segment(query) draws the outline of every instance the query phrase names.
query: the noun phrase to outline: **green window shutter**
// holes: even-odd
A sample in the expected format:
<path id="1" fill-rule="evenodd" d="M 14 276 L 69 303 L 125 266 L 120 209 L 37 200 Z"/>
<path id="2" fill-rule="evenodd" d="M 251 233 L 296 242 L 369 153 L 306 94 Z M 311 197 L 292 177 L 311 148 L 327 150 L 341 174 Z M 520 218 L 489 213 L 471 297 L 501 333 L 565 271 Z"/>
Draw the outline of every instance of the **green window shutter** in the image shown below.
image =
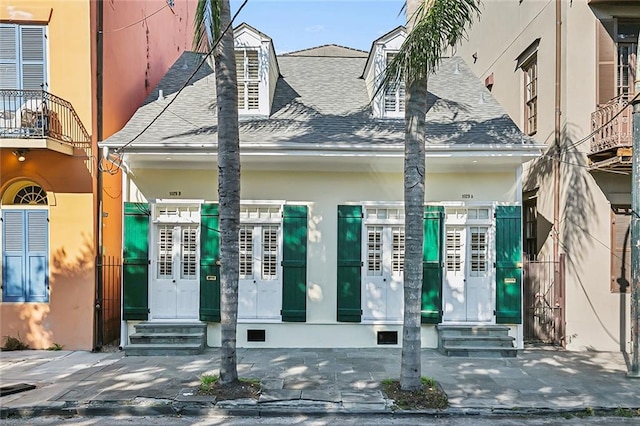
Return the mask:
<path id="1" fill-rule="evenodd" d="M 426 206 L 424 213 L 424 232 L 423 255 L 423 277 L 421 301 L 421 322 L 427 324 L 437 324 L 441 322 L 442 318 L 442 240 L 444 220 L 444 206 Z"/>
<path id="2" fill-rule="evenodd" d="M 283 294 L 282 305 L 282 321 L 295 322 L 306 322 L 306 292 L 307 288 L 306 277 L 307 247 L 307 206 L 285 205 L 283 211 L 283 244 L 282 277 Z"/>
<path id="3" fill-rule="evenodd" d="M 149 228 L 149 205 L 145 203 L 124 202 L 124 242 L 123 265 L 123 320 L 146 320 L 148 316 L 148 271 L 149 259 L 148 250 Z"/>
<path id="4" fill-rule="evenodd" d="M 337 320 L 343 322 L 360 322 L 362 313 L 361 302 L 361 280 L 362 262 L 361 258 L 362 246 L 362 206 L 338 205 L 338 232 L 337 255 Z"/>
<path id="5" fill-rule="evenodd" d="M 220 250 L 219 215 L 218 204 L 201 204 L 200 255 L 200 309 L 199 316 L 201 321 L 220 322 L 220 277 L 219 254 Z"/>
<path id="6" fill-rule="evenodd" d="M 522 250 L 521 238 L 522 234 L 521 217 L 521 206 L 497 206 L 495 214 L 496 220 L 496 322 L 504 324 L 522 324 L 521 306 Z"/>

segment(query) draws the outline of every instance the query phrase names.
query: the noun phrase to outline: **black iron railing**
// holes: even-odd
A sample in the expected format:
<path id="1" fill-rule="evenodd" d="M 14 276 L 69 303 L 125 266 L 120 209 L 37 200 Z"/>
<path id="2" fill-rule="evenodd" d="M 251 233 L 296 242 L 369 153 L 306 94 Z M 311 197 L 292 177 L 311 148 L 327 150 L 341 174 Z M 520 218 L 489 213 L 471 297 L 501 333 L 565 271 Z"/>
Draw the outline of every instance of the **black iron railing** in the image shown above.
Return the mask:
<path id="1" fill-rule="evenodd" d="M 83 145 L 90 142 L 90 136 L 80 120 L 71 103 L 44 90 L 32 90 L 0 89 L 0 138 L 43 138 L 47 137 L 74 145 L 79 144 Z"/>

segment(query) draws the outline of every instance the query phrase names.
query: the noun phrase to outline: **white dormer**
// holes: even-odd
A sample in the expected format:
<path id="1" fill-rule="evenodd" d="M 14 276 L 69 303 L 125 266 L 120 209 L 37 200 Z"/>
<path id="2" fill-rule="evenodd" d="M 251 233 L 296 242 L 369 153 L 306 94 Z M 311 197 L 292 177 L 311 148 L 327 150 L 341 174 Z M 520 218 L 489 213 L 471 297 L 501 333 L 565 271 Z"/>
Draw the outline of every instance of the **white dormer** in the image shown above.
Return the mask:
<path id="1" fill-rule="evenodd" d="M 234 40 L 236 60 L 238 89 L 238 111 L 240 116 L 269 116 L 279 73 L 279 69 L 274 48 L 271 38 L 245 23 L 243 23 L 234 29 Z"/>
<path id="2" fill-rule="evenodd" d="M 397 87 L 388 88 L 383 92 L 378 93 L 374 100 L 372 99 L 377 89 L 377 85 L 381 79 L 387 65 L 398 52 L 407 35 L 405 28 L 400 26 L 374 41 L 368 57 L 362 77 L 365 79 L 369 97 L 372 102 L 373 116 L 379 118 L 403 118 L 405 105 L 405 90 L 404 83 L 399 83 Z"/>

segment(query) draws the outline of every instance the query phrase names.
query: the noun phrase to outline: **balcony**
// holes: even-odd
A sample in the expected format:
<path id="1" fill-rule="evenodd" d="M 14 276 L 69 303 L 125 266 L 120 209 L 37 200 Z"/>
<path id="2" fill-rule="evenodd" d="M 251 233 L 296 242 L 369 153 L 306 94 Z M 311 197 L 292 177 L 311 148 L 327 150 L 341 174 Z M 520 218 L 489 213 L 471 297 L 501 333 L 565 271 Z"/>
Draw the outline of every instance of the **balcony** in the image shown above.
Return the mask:
<path id="1" fill-rule="evenodd" d="M 80 120 L 71 103 L 48 92 L 39 90 L 24 90 L 0 89 L 0 148 L 39 149 L 47 149 L 74 156 L 74 149 L 80 149 L 88 152 L 91 148 L 91 138 Z"/>
<path id="2" fill-rule="evenodd" d="M 618 97 L 601 106 L 591 114 L 591 126 L 593 134 L 591 141 L 590 152 L 588 156 L 591 170 L 603 169 L 608 170 L 630 171 L 632 163 L 632 137 L 633 131 L 632 106 L 620 97 Z"/>

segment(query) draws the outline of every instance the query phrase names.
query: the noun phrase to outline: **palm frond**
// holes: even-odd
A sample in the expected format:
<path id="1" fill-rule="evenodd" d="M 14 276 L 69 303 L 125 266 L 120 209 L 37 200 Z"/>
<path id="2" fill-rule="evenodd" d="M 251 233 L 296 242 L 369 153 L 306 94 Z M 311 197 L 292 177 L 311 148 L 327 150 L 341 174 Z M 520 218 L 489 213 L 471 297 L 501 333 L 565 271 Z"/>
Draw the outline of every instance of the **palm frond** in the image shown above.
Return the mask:
<path id="1" fill-rule="evenodd" d="M 220 37 L 221 29 L 220 6 L 220 0 L 199 0 L 196 9 L 196 13 L 194 19 L 194 32 L 193 47 L 195 51 L 209 51 L 215 40 Z"/>
<path id="2" fill-rule="evenodd" d="M 480 0 L 425 0 L 409 19 L 415 24 L 403 43 L 399 51 L 392 61 L 388 64 L 376 90 L 375 95 L 388 87 L 393 87 L 400 82 L 405 82 L 408 87 L 412 82 L 425 79 L 436 70 L 440 62 L 442 53 L 450 46 L 457 44 L 466 34 L 467 28 L 480 13 Z"/>

